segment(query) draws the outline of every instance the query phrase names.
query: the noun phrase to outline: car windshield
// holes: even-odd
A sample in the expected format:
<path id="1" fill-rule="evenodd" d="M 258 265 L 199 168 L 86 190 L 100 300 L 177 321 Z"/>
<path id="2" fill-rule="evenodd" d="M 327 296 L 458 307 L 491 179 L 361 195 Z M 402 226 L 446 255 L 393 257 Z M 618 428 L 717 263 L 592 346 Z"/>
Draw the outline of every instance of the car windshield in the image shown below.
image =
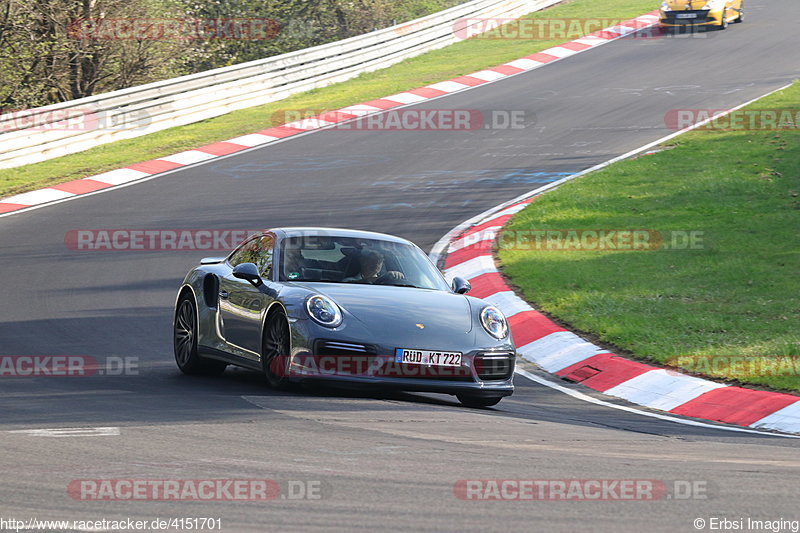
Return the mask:
<path id="1" fill-rule="evenodd" d="M 281 265 L 279 277 L 280 281 L 299 281 L 390 285 L 439 290 L 450 290 L 440 273 L 417 247 L 409 244 L 375 239 L 315 235 L 311 236 L 290 237 L 283 240 L 280 256 Z"/>

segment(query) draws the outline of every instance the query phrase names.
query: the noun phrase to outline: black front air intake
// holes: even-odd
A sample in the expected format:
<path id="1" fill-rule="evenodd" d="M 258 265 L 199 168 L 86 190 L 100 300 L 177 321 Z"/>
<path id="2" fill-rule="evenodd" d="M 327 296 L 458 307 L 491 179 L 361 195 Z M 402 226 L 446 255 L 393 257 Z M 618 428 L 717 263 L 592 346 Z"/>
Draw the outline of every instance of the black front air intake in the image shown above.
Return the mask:
<path id="1" fill-rule="evenodd" d="M 329 340 L 320 340 L 316 342 L 315 351 L 315 355 L 329 355 L 333 356 L 338 355 L 377 355 L 376 347 L 370 345 L 337 341 Z"/>
<path id="2" fill-rule="evenodd" d="M 498 380 L 507 380 L 513 375 L 515 364 L 515 353 L 511 352 L 484 352 L 477 355 L 474 360 L 474 365 L 479 378 L 483 381 Z"/>

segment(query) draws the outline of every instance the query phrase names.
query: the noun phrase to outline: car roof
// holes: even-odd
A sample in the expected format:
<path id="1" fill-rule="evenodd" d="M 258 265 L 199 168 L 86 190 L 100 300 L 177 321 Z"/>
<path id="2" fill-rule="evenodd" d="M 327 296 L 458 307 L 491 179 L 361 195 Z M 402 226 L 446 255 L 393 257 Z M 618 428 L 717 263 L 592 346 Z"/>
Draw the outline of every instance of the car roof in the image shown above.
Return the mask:
<path id="1" fill-rule="evenodd" d="M 282 227 L 268 230 L 283 238 L 313 236 L 341 237 L 371 239 L 408 244 L 411 242 L 402 238 L 387 234 L 367 231 L 346 229 L 342 228 L 316 227 Z"/>

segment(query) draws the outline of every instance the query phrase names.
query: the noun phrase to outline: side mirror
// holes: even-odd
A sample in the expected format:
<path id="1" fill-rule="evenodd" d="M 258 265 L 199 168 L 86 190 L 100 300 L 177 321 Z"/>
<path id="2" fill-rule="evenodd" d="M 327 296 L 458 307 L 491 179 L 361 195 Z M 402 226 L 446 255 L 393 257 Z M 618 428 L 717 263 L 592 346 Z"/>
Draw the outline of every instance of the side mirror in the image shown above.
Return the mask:
<path id="1" fill-rule="evenodd" d="M 234 277 L 248 281 L 254 285 L 257 286 L 263 283 L 261 276 L 256 265 L 252 263 L 242 263 L 233 268 L 232 272 Z"/>
<path id="2" fill-rule="evenodd" d="M 452 288 L 455 293 L 460 294 L 464 294 L 468 293 L 471 289 L 470 283 L 466 280 L 460 277 L 455 277 L 452 282 Z"/>

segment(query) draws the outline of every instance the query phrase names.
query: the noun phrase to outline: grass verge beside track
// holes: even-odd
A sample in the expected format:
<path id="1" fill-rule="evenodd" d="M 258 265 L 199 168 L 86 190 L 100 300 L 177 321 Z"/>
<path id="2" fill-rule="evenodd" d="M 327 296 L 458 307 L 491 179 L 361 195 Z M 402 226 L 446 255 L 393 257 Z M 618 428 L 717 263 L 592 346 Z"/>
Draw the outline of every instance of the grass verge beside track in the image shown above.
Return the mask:
<path id="1" fill-rule="evenodd" d="M 280 110 L 336 109 L 456 77 L 510 61 L 562 43 L 580 36 L 571 34 L 551 40 L 486 39 L 476 38 L 464 41 L 409 59 L 391 67 L 363 75 L 348 81 L 293 96 L 277 102 L 238 111 L 186 126 L 173 128 L 134 139 L 110 143 L 83 152 L 17 168 L 0 170 L 0 198 L 99 173 L 264 129 L 285 122 L 271 119 Z M 656 0 L 572 0 L 522 18 L 549 19 L 596 19 L 612 23 L 636 17 L 657 7 Z"/>
<path id="2" fill-rule="evenodd" d="M 785 356 L 800 356 L 800 125 L 790 129 L 766 131 L 697 130 L 674 139 L 659 153 L 620 162 L 571 182 L 539 198 L 512 219 L 505 230 L 642 229 L 660 231 L 670 245 L 672 231 L 699 231 L 696 249 L 661 249 L 654 251 L 572 251 L 524 250 L 509 236 L 499 250 L 499 265 L 525 298 L 541 310 L 636 357 L 672 366 L 678 356 L 696 356 L 679 365 L 687 370 L 744 383 L 794 391 L 800 391 L 800 359 Z M 751 110 L 791 109 L 795 117 L 800 113 L 800 81 L 747 107 Z"/>

